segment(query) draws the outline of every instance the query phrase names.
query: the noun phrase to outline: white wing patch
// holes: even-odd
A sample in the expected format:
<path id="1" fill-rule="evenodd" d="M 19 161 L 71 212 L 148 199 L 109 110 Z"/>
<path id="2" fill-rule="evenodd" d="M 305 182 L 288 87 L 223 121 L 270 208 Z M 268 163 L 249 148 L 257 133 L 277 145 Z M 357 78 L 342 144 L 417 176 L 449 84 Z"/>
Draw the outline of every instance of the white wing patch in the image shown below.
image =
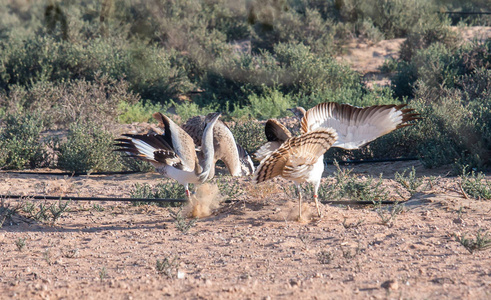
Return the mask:
<path id="1" fill-rule="evenodd" d="M 386 105 L 382 105 L 363 108 L 342 104 L 332 103 L 323 103 L 314 107 L 308 111 L 302 121 L 302 130 L 308 132 L 321 128 L 333 128 L 338 134 L 338 139 L 332 146 L 347 149 L 357 149 L 365 144 L 402 126 L 403 123 L 413 119 L 408 113 L 413 110 L 400 110 L 404 106 Z M 404 120 L 405 114 L 408 119 Z"/>

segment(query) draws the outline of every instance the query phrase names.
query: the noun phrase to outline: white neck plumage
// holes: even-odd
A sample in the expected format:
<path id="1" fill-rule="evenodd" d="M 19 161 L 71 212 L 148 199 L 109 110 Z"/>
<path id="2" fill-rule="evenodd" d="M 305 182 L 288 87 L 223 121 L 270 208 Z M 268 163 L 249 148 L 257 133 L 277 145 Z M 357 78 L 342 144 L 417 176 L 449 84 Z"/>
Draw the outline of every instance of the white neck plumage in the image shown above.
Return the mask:
<path id="1" fill-rule="evenodd" d="M 213 132 L 214 126 L 218 119 L 220 115 L 218 112 L 213 114 L 209 114 L 205 120 L 205 128 L 203 132 L 202 139 L 202 150 L 204 158 L 202 166 L 202 170 L 200 174 L 198 174 L 199 180 L 202 182 L 206 181 L 209 178 L 211 169 L 214 167 L 214 154 L 215 154 L 213 142 Z"/>

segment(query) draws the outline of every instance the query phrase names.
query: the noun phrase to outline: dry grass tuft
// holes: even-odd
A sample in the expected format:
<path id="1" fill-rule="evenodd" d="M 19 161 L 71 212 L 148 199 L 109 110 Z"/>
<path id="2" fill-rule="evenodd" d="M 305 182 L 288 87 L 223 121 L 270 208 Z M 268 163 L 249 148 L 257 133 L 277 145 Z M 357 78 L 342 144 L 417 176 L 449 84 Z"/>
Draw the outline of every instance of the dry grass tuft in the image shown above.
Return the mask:
<path id="1" fill-rule="evenodd" d="M 196 190 L 196 193 L 191 195 L 190 200 L 188 204 L 184 209 L 187 216 L 194 218 L 201 218 L 210 216 L 213 210 L 218 208 L 220 203 L 222 202 L 224 198 L 219 192 L 218 186 L 215 184 L 205 183 L 205 184 L 198 186 Z"/>

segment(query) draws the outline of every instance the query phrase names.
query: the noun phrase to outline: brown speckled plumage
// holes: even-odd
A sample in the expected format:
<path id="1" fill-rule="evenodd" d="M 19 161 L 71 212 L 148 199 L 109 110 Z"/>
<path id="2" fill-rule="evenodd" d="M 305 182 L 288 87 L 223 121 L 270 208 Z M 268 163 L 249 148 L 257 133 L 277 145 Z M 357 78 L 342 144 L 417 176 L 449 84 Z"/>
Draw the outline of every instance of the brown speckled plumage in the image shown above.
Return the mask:
<path id="1" fill-rule="evenodd" d="M 257 169 L 254 178 L 257 183 L 279 176 L 292 180 L 296 183 L 297 189 L 302 182 L 309 182 L 314 184 L 314 198 L 317 209 L 318 215 L 321 216 L 317 198 L 317 193 L 324 168 L 323 155 L 330 147 L 340 147 L 346 149 L 357 149 L 377 138 L 399 128 L 411 125 L 409 122 L 419 118 L 419 114 L 413 113 L 413 109 L 404 109 L 405 105 L 379 105 L 362 108 L 349 105 L 330 102 L 331 103 L 322 103 L 306 111 L 297 108 L 294 112 L 299 112 L 304 115 L 301 120 L 301 136 L 284 139 L 291 133 L 275 120 L 268 120 L 265 131 L 269 141 L 256 152 L 256 156 L 262 161 Z M 299 188 L 299 219 L 301 216 L 301 193 Z"/>
<path id="2" fill-rule="evenodd" d="M 220 120 L 215 125 L 213 133 L 214 136 L 213 143 L 215 150 L 214 162 L 222 159 L 230 173 L 234 176 L 248 175 L 254 172 L 253 166 L 248 153 L 239 145 L 236 142 L 231 131 L 225 123 Z M 197 147 L 201 147 L 201 140 L 204 124 L 204 116 L 196 116 L 187 120 L 187 121 L 182 127 L 192 138 Z"/>

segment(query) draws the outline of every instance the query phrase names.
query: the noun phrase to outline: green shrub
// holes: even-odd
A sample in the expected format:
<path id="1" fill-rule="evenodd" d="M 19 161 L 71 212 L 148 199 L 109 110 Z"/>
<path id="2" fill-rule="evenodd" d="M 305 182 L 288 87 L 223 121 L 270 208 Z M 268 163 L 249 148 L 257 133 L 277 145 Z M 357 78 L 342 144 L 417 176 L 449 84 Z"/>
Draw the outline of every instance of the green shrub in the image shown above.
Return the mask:
<path id="1" fill-rule="evenodd" d="M 453 49 L 457 48 L 458 43 L 460 43 L 461 39 L 456 31 L 451 28 L 448 20 L 441 21 L 436 18 L 427 22 L 419 24 L 414 31 L 410 33 L 402 44 L 399 53 L 400 60 L 411 61 L 413 57 L 418 50 L 425 49 L 436 43 L 443 44 L 446 48 Z"/>
<path id="2" fill-rule="evenodd" d="M 40 140 L 40 134 L 43 129 L 43 122 L 38 114 L 28 114 L 24 115 L 14 114 L 8 114 L 4 120 L 4 127 L 0 129 L 0 165 L 2 169 L 22 169 L 26 167 L 33 168 L 47 166 L 49 163 L 47 151 L 45 145 Z"/>
<path id="3" fill-rule="evenodd" d="M 105 131 L 101 127 L 91 123 L 75 123 L 70 126 L 66 142 L 60 142 L 58 149 L 59 153 L 58 158 L 58 167 L 65 170 L 75 172 L 117 171 L 121 170 L 121 164 L 118 159 L 118 155 L 113 152 L 113 143 L 114 137 L 109 133 Z"/>
<path id="4" fill-rule="evenodd" d="M 218 111 L 218 107 L 215 105 L 211 104 L 205 107 L 199 107 L 196 103 L 190 102 L 185 102 L 177 103 L 173 101 L 171 101 L 172 105 L 174 105 L 175 110 L 181 121 L 184 122 L 191 117 L 199 115 L 206 115 L 209 113 Z"/>
<path id="5" fill-rule="evenodd" d="M 264 97 L 264 94 L 268 94 L 268 87 L 276 87 L 285 94 L 298 94 L 307 95 L 327 91 L 337 91 L 341 89 L 362 89 L 361 77 L 347 66 L 339 63 L 332 58 L 324 55 L 318 55 L 311 51 L 310 47 L 299 44 L 277 44 L 274 49 L 274 54 L 263 52 L 259 55 L 243 55 L 224 58 L 217 60 L 213 70 L 208 73 L 204 85 L 204 92 L 198 102 L 202 106 L 212 102 L 219 104 L 221 109 L 232 108 L 242 108 L 251 105 L 250 97 Z"/>
<path id="6" fill-rule="evenodd" d="M 268 1 L 269 3 L 262 1 L 251 1 L 249 12 L 250 21 L 254 24 L 252 34 L 252 52 L 259 53 L 263 50 L 274 51 L 275 44 L 284 43 L 290 43 L 294 44 L 301 43 L 310 47 L 315 53 L 330 54 L 335 53 L 334 33 L 335 35 L 334 24 L 332 20 L 324 18 L 323 14 L 311 3 L 307 2 L 283 1 Z"/>
<path id="7" fill-rule="evenodd" d="M 185 199 L 185 191 L 184 186 L 174 181 L 168 181 L 164 183 L 159 183 L 153 187 L 148 184 L 135 184 L 131 192 L 130 197 L 135 198 L 163 199 Z M 173 206 L 180 206 L 183 204 L 180 202 L 133 202 L 134 205 L 152 204 L 164 207 Z"/>
<path id="8" fill-rule="evenodd" d="M 128 41 L 117 38 L 103 38 L 92 39 L 75 43 L 63 41 L 58 41 L 49 36 L 36 35 L 23 41 L 0 42 L 0 87 L 8 89 L 13 84 L 28 86 L 33 83 L 46 81 L 53 82 L 63 82 L 73 79 L 97 80 L 98 74 L 106 75 L 113 79 L 119 79 L 126 76 L 130 88 L 145 98 L 155 100 L 166 100 L 191 89 L 193 86 L 182 69 L 172 64 L 174 52 L 153 46 L 143 46 L 136 42 Z"/>
<path id="9" fill-rule="evenodd" d="M 284 95 L 279 91 L 275 89 L 265 87 L 265 93 L 261 96 L 253 94 L 249 96 L 249 101 L 251 104 L 250 109 L 252 116 L 258 119 L 265 120 L 271 118 L 277 118 L 286 116 L 287 109 L 293 107 L 293 103 L 291 97 L 288 95 Z"/>
<path id="10" fill-rule="evenodd" d="M 21 86 L 12 86 L 8 93 L 0 96 L 0 105 L 7 108 L 6 110 L 13 113 L 31 112 L 44 111 L 40 115 L 44 120 L 46 126 L 49 128 L 67 127 L 70 123 L 91 121 L 100 124 L 107 124 L 116 119 L 121 110 L 117 108 L 123 103 L 134 104 L 139 101 L 139 97 L 131 92 L 128 91 L 129 87 L 127 82 L 123 80 L 118 81 L 111 79 L 104 75 L 97 75 L 92 82 L 83 79 L 70 81 L 63 83 L 57 83 L 41 81 L 34 83 L 31 87 L 27 89 Z"/>
<path id="11" fill-rule="evenodd" d="M 345 0 L 341 1 L 336 1 L 335 9 L 339 12 L 339 16 L 342 21 L 354 24 L 360 24 L 364 21 L 369 21 L 384 35 L 385 39 L 389 39 L 403 37 L 412 32 L 421 24 L 433 22 L 440 19 L 435 5 L 432 1 L 418 0 L 371 0 L 367 1 L 363 0 Z"/>
<path id="12" fill-rule="evenodd" d="M 240 121 L 236 122 L 230 126 L 230 130 L 231 130 L 235 138 L 236 142 L 242 146 L 246 151 L 252 155 L 256 150 L 266 142 L 266 137 L 264 131 L 264 124 L 257 122 L 253 122 L 249 120 L 247 121 Z"/>
<path id="13" fill-rule="evenodd" d="M 121 113 L 117 119 L 119 123 L 127 124 L 135 122 L 148 122 L 152 120 L 152 114 L 156 112 L 165 112 L 168 107 L 159 104 L 155 104 L 149 101 L 143 100 L 132 104 L 124 101 L 119 103 L 118 109 Z"/>
<path id="14" fill-rule="evenodd" d="M 489 149 L 491 141 L 490 136 L 490 125 L 489 121 L 491 116 L 489 101 L 483 100 L 466 103 L 461 91 L 454 89 L 435 90 L 422 85 L 418 89 L 418 99 L 411 103 L 422 116 L 415 127 L 414 137 L 419 143 L 419 153 L 425 166 L 430 167 L 453 163 L 456 170 L 461 170 L 463 165 L 468 165 L 472 168 L 480 169 L 490 164 Z"/>

